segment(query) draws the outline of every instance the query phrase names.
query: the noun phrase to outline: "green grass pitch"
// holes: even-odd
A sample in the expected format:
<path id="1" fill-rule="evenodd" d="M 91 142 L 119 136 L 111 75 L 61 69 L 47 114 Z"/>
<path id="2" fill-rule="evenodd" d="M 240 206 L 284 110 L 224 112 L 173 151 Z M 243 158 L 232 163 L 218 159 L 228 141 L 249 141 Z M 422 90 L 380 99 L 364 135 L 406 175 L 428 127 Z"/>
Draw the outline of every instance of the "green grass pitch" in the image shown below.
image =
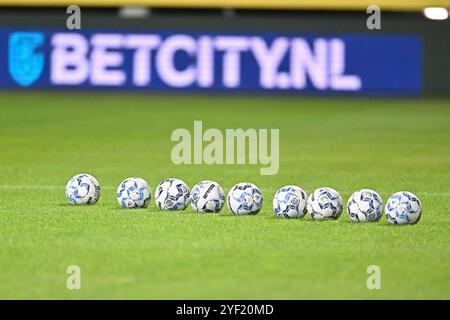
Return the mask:
<path id="1" fill-rule="evenodd" d="M 164 299 L 257 299 L 349 298 L 360 299 L 402 298 L 450 299 L 450 101 L 443 99 L 342 99 L 152 96 L 130 94 L 30 93 L 0 93 L 0 298 L 94 299 L 99 298 Z M 272 214 L 271 201 L 276 189 L 287 184 L 297 184 L 309 192 L 320 186 L 330 186 L 340 191 L 345 203 L 351 193 L 358 188 L 374 188 L 386 200 L 391 193 L 402 190 L 412 191 L 422 200 L 423 216 L 418 224 L 410 226 L 392 226 L 383 216 L 379 223 L 359 224 L 351 222 L 345 210 L 338 221 L 312 221 L 309 217 L 293 220 L 276 219 Z M 226 193 L 236 182 L 249 181 L 261 187 L 265 200 L 263 210 L 256 216 L 235 217 L 225 207 L 220 214 L 196 214 L 189 208 L 183 212 L 159 212 L 153 201 L 147 210 L 120 210 L 115 197 L 116 187 L 125 177 L 140 176 L 147 180 L 153 189 L 165 177 L 179 177 L 192 186 L 202 178 L 219 181 Z M 192 129 L 194 120 L 203 120 L 203 128 L 280 128 L 280 170 L 276 176 L 261 176 L 256 165 L 173 165 L 170 159 L 172 131 L 177 128 Z M 63 188 L 70 177 L 79 172 L 88 172 L 97 177 L 103 188 L 99 203 L 93 206 L 76 207 L 68 204 Z M 81 268 L 81 290 L 67 290 L 66 267 L 78 264 Z M 367 290 L 368 265 L 378 265 L 381 269 L 381 290 Z"/>

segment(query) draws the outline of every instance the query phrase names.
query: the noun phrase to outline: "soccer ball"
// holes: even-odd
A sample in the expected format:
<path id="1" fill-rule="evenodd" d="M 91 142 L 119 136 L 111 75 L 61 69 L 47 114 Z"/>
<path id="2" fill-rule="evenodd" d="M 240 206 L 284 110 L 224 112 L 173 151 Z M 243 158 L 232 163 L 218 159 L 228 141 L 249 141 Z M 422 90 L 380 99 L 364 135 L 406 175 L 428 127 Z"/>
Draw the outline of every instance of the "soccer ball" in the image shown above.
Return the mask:
<path id="1" fill-rule="evenodd" d="M 263 203 L 263 199 L 261 191 L 258 187 L 251 183 L 244 182 L 236 184 L 229 192 L 227 199 L 227 203 L 230 210 L 233 214 L 238 215 L 244 215 L 248 214 L 253 215 L 258 213 L 261 209 Z"/>
<path id="2" fill-rule="evenodd" d="M 180 179 L 171 178 L 163 181 L 158 185 L 155 191 L 155 199 L 156 203 L 161 210 L 171 211 L 178 210 L 183 210 L 188 206 L 189 202 L 190 191 L 187 185 Z"/>
<path id="3" fill-rule="evenodd" d="M 89 204 L 95 204 L 98 200 L 100 196 L 100 186 L 98 181 L 92 175 L 86 174 L 78 174 L 71 178 L 68 182 L 66 186 L 66 196 L 70 203 L 78 205 Z"/>
<path id="4" fill-rule="evenodd" d="M 151 198 L 151 190 L 147 182 L 140 178 L 135 178 L 131 177 L 122 181 L 117 190 L 117 200 L 122 208 L 146 208 L 150 202 Z"/>
<path id="5" fill-rule="evenodd" d="M 303 217 L 306 212 L 306 204 L 307 196 L 304 190 L 297 186 L 292 185 L 288 185 L 281 188 L 277 191 L 273 199 L 273 211 L 277 217 L 288 218 L 292 218 Z"/>
<path id="6" fill-rule="evenodd" d="M 224 204 L 225 199 L 225 195 L 223 190 L 219 184 L 213 181 L 206 180 L 198 182 L 192 189 L 190 195 L 190 200 L 192 208 L 196 211 L 199 212 L 215 213 L 220 212 Z"/>
<path id="7" fill-rule="evenodd" d="M 393 194 L 388 200 L 385 207 L 385 214 L 387 219 L 393 224 L 413 224 L 419 221 L 421 214 L 421 202 L 415 195 L 410 192 L 405 191 L 401 191 Z"/>
<path id="8" fill-rule="evenodd" d="M 380 196 L 376 191 L 369 189 L 362 189 L 353 193 L 348 200 L 347 205 L 347 209 L 350 219 L 357 222 L 378 221 L 382 215 L 383 209 L 383 205 L 382 200 Z"/>
<path id="9" fill-rule="evenodd" d="M 327 187 L 317 188 L 308 198 L 307 203 L 307 210 L 310 215 L 312 219 L 316 220 L 333 219 L 338 219 L 342 212 L 343 206 L 343 202 L 339 192 L 331 188 Z"/>

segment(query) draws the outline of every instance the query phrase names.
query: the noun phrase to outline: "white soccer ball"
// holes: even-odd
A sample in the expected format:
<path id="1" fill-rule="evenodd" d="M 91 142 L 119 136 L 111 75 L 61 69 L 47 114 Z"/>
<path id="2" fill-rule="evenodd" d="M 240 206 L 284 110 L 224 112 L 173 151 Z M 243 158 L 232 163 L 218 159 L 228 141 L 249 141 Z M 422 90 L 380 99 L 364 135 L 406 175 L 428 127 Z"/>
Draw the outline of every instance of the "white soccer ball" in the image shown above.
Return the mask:
<path id="1" fill-rule="evenodd" d="M 148 184 L 144 179 L 131 177 L 122 181 L 117 190 L 117 200 L 122 208 L 146 208 L 151 200 L 151 190 Z"/>
<path id="2" fill-rule="evenodd" d="M 98 200 L 100 196 L 100 186 L 98 181 L 92 175 L 86 174 L 78 174 L 71 178 L 68 182 L 66 186 L 66 196 L 70 203 L 78 205 L 91 204 L 95 204 Z"/>
<path id="3" fill-rule="evenodd" d="M 213 181 L 205 180 L 198 183 L 193 187 L 190 193 L 190 199 L 191 205 L 194 210 L 198 212 L 215 213 L 220 212 L 224 204 L 225 200 L 225 195 L 223 190 L 219 184 Z"/>
<path id="4" fill-rule="evenodd" d="M 307 203 L 307 210 L 312 219 L 316 220 L 333 219 L 338 219 L 342 212 L 343 206 L 343 202 L 339 192 L 331 188 L 327 187 L 317 188 L 308 198 Z"/>
<path id="5" fill-rule="evenodd" d="M 273 199 L 273 211 L 277 217 L 288 218 L 292 218 L 303 217 L 306 213 L 306 209 L 307 195 L 303 189 L 297 186 L 292 185 L 288 185 L 281 188 L 277 191 Z"/>
<path id="6" fill-rule="evenodd" d="M 387 220 L 393 224 L 413 224 L 419 221 L 421 214 L 421 203 L 419 199 L 412 193 L 407 191 L 402 191 L 393 194 L 388 200 L 385 207 L 385 213 Z"/>
<path id="7" fill-rule="evenodd" d="M 188 206 L 190 199 L 190 191 L 187 185 L 180 179 L 171 178 L 163 181 L 158 185 L 155 191 L 155 200 L 158 207 L 162 210 L 168 211 L 183 210 Z"/>
<path id="8" fill-rule="evenodd" d="M 382 215 L 383 209 L 383 205 L 382 200 L 380 196 L 376 191 L 369 189 L 362 189 L 353 193 L 348 200 L 347 205 L 347 209 L 350 219 L 357 222 L 378 221 Z"/>
<path id="9" fill-rule="evenodd" d="M 263 201 L 262 193 L 258 187 L 251 183 L 243 182 L 244 183 L 239 183 L 232 187 L 228 194 L 227 202 L 229 209 L 233 214 L 238 215 L 244 215 L 248 214 L 252 215 L 256 214 L 260 211 L 262 207 Z"/>

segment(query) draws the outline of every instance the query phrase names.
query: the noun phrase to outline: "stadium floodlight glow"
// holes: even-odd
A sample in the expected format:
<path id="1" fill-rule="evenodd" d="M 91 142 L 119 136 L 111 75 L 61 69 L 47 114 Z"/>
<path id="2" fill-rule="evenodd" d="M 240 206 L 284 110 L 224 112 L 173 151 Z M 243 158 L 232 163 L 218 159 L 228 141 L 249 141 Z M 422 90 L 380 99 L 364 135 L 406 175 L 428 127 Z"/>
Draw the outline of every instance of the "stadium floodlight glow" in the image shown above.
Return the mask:
<path id="1" fill-rule="evenodd" d="M 120 18 L 131 18 L 129 19 L 138 18 L 145 18 L 149 16 L 151 12 L 149 8 L 142 6 L 123 6 L 125 7 L 120 7 L 118 13 Z"/>
<path id="2" fill-rule="evenodd" d="M 445 8 L 441 7 L 428 7 L 424 9 L 423 12 L 426 18 L 433 20 L 444 20 L 448 19 L 449 15 L 449 11 Z"/>

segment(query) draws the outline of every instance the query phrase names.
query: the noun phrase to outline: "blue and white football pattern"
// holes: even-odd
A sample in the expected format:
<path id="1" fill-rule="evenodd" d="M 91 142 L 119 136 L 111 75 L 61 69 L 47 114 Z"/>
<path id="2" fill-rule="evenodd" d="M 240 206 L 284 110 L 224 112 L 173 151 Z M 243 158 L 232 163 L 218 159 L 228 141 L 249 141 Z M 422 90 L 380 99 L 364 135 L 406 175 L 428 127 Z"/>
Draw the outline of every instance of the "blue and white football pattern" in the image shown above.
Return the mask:
<path id="1" fill-rule="evenodd" d="M 401 192 L 394 193 L 388 200 L 385 207 L 385 213 L 386 217 L 390 223 L 395 224 L 413 224 L 418 222 L 421 216 L 421 203 L 419 199 L 412 193 L 407 191 L 399 191 Z"/>
<path id="2" fill-rule="evenodd" d="M 274 213 L 277 217 L 286 218 L 292 218 L 303 217 L 306 213 L 306 208 L 307 196 L 304 190 L 297 186 L 292 185 L 288 185 L 281 188 L 277 191 L 273 199 L 273 209 Z"/>
<path id="3" fill-rule="evenodd" d="M 220 185 L 216 182 L 207 180 L 203 180 L 196 184 L 192 189 L 190 193 L 190 200 L 191 206 L 196 212 L 215 213 L 220 212 L 223 207 L 225 200 L 225 195 L 223 190 Z"/>
<path id="4" fill-rule="evenodd" d="M 308 198 L 307 205 L 307 210 L 312 219 L 316 220 L 333 219 L 338 219 L 342 212 L 343 206 L 343 202 L 339 192 L 331 188 L 327 187 L 317 188 Z"/>
<path id="5" fill-rule="evenodd" d="M 263 202 L 263 197 L 261 192 L 259 188 L 253 184 L 246 182 L 236 184 L 229 192 L 227 199 L 227 203 L 230 211 L 236 215 L 252 215 L 257 214 L 261 210 Z"/>
<path id="6" fill-rule="evenodd" d="M 347 205 L 347 209 L 349 216 L 352 221 L 361 222 L 368 222 L 377 221 L 381 218 L 383 211 L 383 205 L 382 200 L 380 196 L 376 191 L 369 189 L 361 189 L 353 193 L 348 200 Z"/>
<path id="7" fill-rule="evenodd" d="M 66 186 L 66 196 L 69 202 L 73 204 L 79 205 L 90 204 L 95 204 L 98 200 L 100 196 L 100 186 L 98 182 L 92 175 L 86 174 L 78 174 L 71 178 L 68 182 Z"/>
<path id="8" fill-rule="evenodd" d="M 144 179 L 131 177 L 122 181 L 117 190 L 117 200 L 122 208 L 146 208 L 151 200 L 151 190 L 148 184 Z"/>
<path id="9" fill-rule="evenodd" d="M 158 207 L 162 210 L 168 211 L 183 210 L 187 207 L 190 201 L 190 191 L 187 185 L 180 179 L 171 178 L 163 181 L 158 185 L 155 191 L 155 200 Z"/>

